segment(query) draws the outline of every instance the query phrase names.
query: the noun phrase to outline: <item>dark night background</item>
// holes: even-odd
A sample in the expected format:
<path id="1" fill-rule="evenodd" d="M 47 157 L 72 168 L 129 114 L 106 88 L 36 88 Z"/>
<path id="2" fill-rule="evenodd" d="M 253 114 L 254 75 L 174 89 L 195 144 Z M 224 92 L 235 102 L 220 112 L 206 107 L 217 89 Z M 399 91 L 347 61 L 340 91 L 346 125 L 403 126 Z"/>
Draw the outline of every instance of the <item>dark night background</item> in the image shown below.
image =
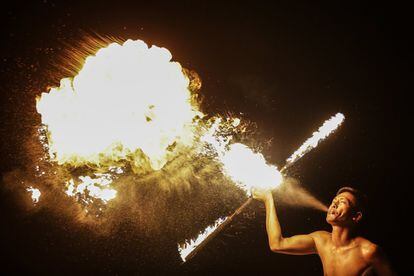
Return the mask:
<path id="1" fill-rule="evenodd" d="M 197 71 L 202 79 L 203 109 L 210 114 L 232 112 L 243 116 L 256 123 L 263 141 L 272 140 L 265 154 L 270 161 L 280 164 L 326 119 L 337 112 L 345 113 L 346 121 L 338 132 L 299 162 L 292 172 L 310 192 L 327 204 L 340 186 L 351 185 L 363 190 L 369 197 L 370 210 L 364 224 L 363 235 L 383 247 L 396 270 L 403 274 L 404 264 L 401 251 L 407 246 L 405 225 L 410 211 L 402 206 L 407 199 L 408 178 L 402 169 L 402 129 L 404 82 L 409 57 L 403 12 L 404 8 L 365 4 L 354 1 L 326 1 L 304 4 L 268 3 L 259 1 L 215 3 L 207 1 L 151 1 L 86 1 L 82 3 L 43 0 L 39 1 L 22 1 L 2 7 L 1 80 L 1 174 L 17 169 L 23 162 L 22 144 L 33 121 L 35 99 L 50 83 L 47 78 L 57 58 L 61 56 L 67 45 L 73 46 L 86 33 L 144 40 L 148 43 L 166 47 L 183 66 Z M 180 267 L 174 241 L 165 243 L 165 250 L 152 249 L 160 244 L 148 238 L 126 237 L 121 231 L 115 236 L 94 238 L 86 229 L 62 227 L 64 219 L 44 210 L 28 214 L 20 207 L 11 191 L 1 188 L 0 223 L 1 272 L 65 273 L 135 274 L 148 273 L 212 273 L 237 272 L 272 273 L 282 275 L 322 275 L 322 268 L 317 256 L 291 256 L 272 254 L 267 246 L 264 224 L 264 209 L 257 203 L 214 240 L 188 264 Z M 278 211 L 284 235 L 291 235 L 329 228 L 322 213 L 308 209 L 280 206 Z"/>

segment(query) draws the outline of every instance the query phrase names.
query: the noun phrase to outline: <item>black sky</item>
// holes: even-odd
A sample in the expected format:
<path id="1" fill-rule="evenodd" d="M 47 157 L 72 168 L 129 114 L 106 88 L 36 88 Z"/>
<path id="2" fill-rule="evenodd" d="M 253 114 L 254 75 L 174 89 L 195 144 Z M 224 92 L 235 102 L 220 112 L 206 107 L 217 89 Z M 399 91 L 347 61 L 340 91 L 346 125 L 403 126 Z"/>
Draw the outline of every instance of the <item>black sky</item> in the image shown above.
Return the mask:
<path id="1" fill-rule="evenodd" d="M 407 171 L 402 170 L 403 135 L 409 135 L 402 128 L 402 118 L 406 111 L 408 60 L 413 54 L 408 49 L 404 7 L 379 5 L 356 1 L 323 1 L 319 3 L 293 4 L 288 1 L 269 4 L 265 1 L 229 1 L 225 3 L 206 1 L 131 2 L 115 1 L 43 1 L 17 2 L 2 9 L 1 78 L 1 160 L 2 174 L 19 168 L 24 162 L 23 142 L 34 122 L 34 98 L 49 86 L 58 84 L 48 78 L 56 68 L 55 63 L 68 47 L 78 43 L 85 34 L 141 39 L 150 44 L 166 47 L 184 67 L 195 70 L 203 80 L 203 109 L 210 114 L 229 112 L 239 114 L 257 124 L 262 141 L 272 141 L 264 153 L 270 161 L 280 165 L 325 119 L 337 112 L 345 113 L 346 121 L 341 130 L 302 160 L 291 172 L 317 197 L 327 204 L 338 188 L 344 185 L 353 185 L 368 194 L 371 209 L 364 226 L 364 235 L 384 248 L 396 269 L 403 272 L 402 250 L 405 246 L 404 214 L 408 183 Z M 257 203 L 185 267 L 179 266 L 173 242 L 166 242 L 165 249 L 156 248 L 160 243 L 137 236 L 110 236 L 91 243 L 92 236 L 82 229 L 72 232 L 59 226 L 63 220 L 46 211 L 28 214 L 19 208 L 10 191 L 2 188 L 1 250 L 5 271 L 58 272 L 69 274 L 76 272 L 110 274 L 168 272 L 208 273 L 217 272 L 273 272 L 280 275 L 322 275 L 321 266 L 316 256 L 284 256 L 270 253 L 267 247 L 264 226 L 264 210 Z M 321 213 L 310 210 L 283 206 L 278 211 L 285 234 L 290 235 L 328 228 Z"/>

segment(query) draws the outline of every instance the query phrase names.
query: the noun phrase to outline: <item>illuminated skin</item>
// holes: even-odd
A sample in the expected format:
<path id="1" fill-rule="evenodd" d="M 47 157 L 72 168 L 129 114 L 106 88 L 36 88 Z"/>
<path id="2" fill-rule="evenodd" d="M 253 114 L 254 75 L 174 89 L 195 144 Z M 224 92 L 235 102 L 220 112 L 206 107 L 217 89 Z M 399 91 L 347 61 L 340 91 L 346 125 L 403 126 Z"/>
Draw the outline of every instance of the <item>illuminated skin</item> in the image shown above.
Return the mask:
<path id="1" fill-rule="evenodd" d="M 332 232 L 322 231 L 318 231 L 305 235 L 297 235 L 286 238 L 282 237 L 281 229 L 277 215 L 272 194 L 270 190 L 265 190 L 253 189 L 253 197 L 264 202 L 266 209 L 266 227 L 270 249 L 274 252 L 295 255 L 318 254 L 322 262 L 324 275 L 372 275 L 374 271 L 377 275 L 394 275 L 387 260 L 379 247 L 366 239 L 354 235 L 354 230 L 362 217 L 362 212 L 357 212 L 354 207 L 356 202 L 355 196 L 349 192 L 345 192 L 341 193 L 334 198 L 330 206 L 325 220 L 332 226 Z"/>

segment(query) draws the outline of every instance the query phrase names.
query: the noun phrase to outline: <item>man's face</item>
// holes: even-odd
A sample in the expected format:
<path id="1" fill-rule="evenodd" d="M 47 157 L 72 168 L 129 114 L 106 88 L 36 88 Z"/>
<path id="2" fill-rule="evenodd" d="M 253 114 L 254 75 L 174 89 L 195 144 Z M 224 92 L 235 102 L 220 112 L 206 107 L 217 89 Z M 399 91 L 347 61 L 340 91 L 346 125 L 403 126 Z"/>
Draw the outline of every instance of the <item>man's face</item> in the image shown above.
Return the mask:
<path id="1" fill-rule="evenodd" d="M 326 220 L 330 225 L 348 226 L 355 224 L 355 215 L 356 215 L 355 211 L 356 199 L 353 194 L 347 192 L 343 192 L 335 197 L 329 207 L 328 212 L 326 218 Z"/>

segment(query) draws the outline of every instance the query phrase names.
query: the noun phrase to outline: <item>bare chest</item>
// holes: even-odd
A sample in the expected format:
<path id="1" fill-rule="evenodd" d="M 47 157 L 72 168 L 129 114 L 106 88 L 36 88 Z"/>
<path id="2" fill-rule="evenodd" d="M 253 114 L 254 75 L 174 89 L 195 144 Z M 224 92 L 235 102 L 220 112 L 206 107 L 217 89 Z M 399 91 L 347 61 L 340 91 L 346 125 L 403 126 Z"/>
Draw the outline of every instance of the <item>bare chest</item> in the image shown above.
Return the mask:
<path id="1" fill-rule="evenodd" d="M 321 259 L 323 266 L 325 275 L 361 275 L 368 269 L 369 265 L 362 256 L 361 251 L 359 247 L 347 248 L 339 248 L 339 249 L 329 245 L 327 245 L 319 251 L 319 255 Z"/>

